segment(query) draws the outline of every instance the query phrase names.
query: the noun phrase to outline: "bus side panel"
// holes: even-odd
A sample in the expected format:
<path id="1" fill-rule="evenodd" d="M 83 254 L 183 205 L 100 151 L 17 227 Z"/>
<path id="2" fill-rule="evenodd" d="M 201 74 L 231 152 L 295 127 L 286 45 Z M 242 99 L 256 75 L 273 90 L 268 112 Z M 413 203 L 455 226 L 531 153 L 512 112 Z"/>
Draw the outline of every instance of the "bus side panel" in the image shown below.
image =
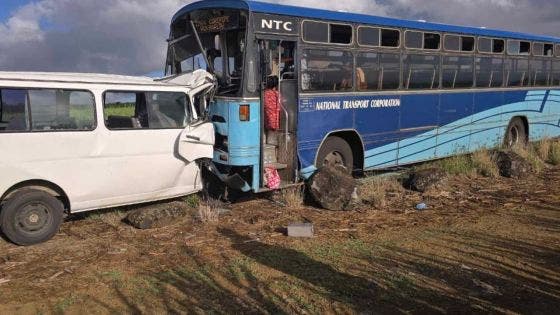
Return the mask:
<path id="1" fill-rule="evenodd" d="M 394 107 L 386 107 L 363 109 L 356 110 L 356 129 L 361 136 L 365 148 L 364 159 L 364 169 L 389 167 L 396 166 L 398 158 L 398 149 L 400 114 L 400 107 L 396 106 Z M 385 100 L 389 97 L 371 97 L 372 102 Z"/>
<path id="2" fill-rule="evenodd" d="M 314 166 L 316 155 L 322 142 L 329 133 L 339 130 L 347 130 L 354 129 L 354 120 L 355 110 L 351 109 L 343 109 L 343 100 L 348 100 L 350 97 L 331 96 L 300 96 L 298 122 L 298 152 L 302 170 L 301 172 L 304 177 L 310 176 L 315 170 Z"/>
<path id="3" fill-rule="evenodd" d="M 428 160 L 435 158 L 437 142 L 438 113 L 439 111 L 439 94 L 418 94 L 416 95 L 405 95 L 401 97 L 400 132 L 400 136 L 398 156 L 398 164 L 407 164 L 419 161 Z"/>
<path id="4" fill-rule="evenodd" d="M 474 97 L 474 93 L 447 93 L 440 96 L 439 126 L 438 133 L 438 146 L 436 150 L 436 156 L 439 158 L 447 157 L 456 154 L 468 152 L 470 143 L 470 137 L 473 111 Z"/>
<path id="5" fill-rule="evenodd" d="M 472 124 L 469 151 L 475 151 L 484 148 L 489 148 L 497 146 L 502 143 L 506 127 L 503 126 L 502 117 L 502 112 L 504 109 L 504 96 L 503 92 L 477 92 L 474 96 L 474 114 L 472 118 Z"/>
<path id="6" fill-rule="evenodd" d="M 545 105 L 545 111 L 547 114 L 547 120 L 545 124 L 547 128 L 544 137 L 556 137 L 560 136 L 560 90 L 550 90 Z M 534 128 L 534 125 L 531 125 L 531 128 Z"/>

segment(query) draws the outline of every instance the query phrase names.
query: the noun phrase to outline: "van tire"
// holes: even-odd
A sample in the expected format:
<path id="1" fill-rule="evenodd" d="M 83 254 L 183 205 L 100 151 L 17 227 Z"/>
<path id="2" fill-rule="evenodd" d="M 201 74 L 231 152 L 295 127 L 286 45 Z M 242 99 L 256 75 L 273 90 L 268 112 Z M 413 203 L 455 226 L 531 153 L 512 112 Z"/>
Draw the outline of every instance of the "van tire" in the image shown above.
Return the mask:
<path id="1" fill-rule="evenodd" d="M 317 156 L 316 167 L 319 168 L 327 166 L 328 167 L 343 167 L 348 174 L 352 174 L 353 170 L 354 163 L 353 158 L 353 153 L 351 148 L 349 144 L 343 139 L 339 137 L 335 136 L 330 136 L 325 140 L 320 149 Z"/>
<path id="2" fill-rule="evenodd" d="M 27 246 L 45 242 L 52 238 L 58 231 L 63 220 L 64 207 L 62 202 L 47 192 L 31 189 L 23 189 L 10 197 L 2 206 L 0 214 L 0 226 L 4 234 L 9 240 L 18 245 Z"/>
<path id="3" fill-rule="evenodd" d="M 528 132 L 525 125 L 524 121 L 518 117 L 514 117 L 510 122 L 507 128 L 504 140 L 504 144 L 507 148 L 511 148 L 519 145 L 526 146 L 528 142 Z"/>

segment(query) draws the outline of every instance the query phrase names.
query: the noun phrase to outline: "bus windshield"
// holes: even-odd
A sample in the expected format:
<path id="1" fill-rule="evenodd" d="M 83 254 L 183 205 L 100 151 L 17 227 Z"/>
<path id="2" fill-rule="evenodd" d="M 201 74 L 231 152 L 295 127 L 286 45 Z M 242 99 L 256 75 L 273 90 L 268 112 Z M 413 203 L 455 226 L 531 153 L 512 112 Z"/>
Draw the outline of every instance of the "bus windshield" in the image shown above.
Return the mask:
<path id="1" fill-rule="evenodd" d="M 241 86 L 243 70 L 243 59 L 246 46 L 246 29 L 247 21 L 246 14 L 238 10 L 204 10 L 193 12 L 178 20 L 172 25 L 166 68 L 166 75 L 174 75 L 191 72 L 200 68 L 211 72 L 217 77 L 219 85 L 217 94 L 224 95 L 238 94 Z M 207 55 L 209 66 L 206 62 L 203 52 Z M 197 35 L 199 36 L 202 47 L 198 44 Z M 190 26 L 194 25 L 196 32 Z"/>

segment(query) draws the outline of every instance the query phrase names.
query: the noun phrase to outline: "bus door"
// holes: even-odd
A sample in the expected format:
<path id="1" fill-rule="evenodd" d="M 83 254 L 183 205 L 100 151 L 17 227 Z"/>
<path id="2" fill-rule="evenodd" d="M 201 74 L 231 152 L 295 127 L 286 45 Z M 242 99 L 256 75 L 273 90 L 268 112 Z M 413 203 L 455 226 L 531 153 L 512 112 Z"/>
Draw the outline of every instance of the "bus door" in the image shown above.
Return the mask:
<path id="1" fill-rule="evenodd" d="M 277 40 L 259 40 L 261 75 L 261 104 L 263 104 L 263 120 L 262 142 L 263 186 L 269 186 L 267 178 L 272 170 L 277 170 L 283 185 L 292 184 L 297 180 L 297 143 L 296 139 L 298 104 L 298 78 L 295 59 L 297 45 L 295 41 Z"/>

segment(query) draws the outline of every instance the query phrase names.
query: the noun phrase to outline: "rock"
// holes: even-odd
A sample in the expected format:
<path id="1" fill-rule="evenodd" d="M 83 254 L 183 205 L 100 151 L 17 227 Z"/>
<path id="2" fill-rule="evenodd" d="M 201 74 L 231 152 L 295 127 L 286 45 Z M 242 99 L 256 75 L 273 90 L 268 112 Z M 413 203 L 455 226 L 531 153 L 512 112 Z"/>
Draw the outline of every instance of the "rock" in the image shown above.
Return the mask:
<path id="1" fill-rule="evenodd" d="M 330 167 L 323 167 L 316 172 L 310 179 L 308 182 L 308 187 L 311 195 L 316 202 L 325 209 L 335 211 L 339 211 L 346 210 L 352 201 L 352 197 L 357 187 L 357 183 L 353 177 L 341 170 Z"/>
<path id="2" fill-rule="evenodd" d="M 314 231 L 313 224 L 309 223 L 296 223 L 288 225 L 287 231 L 287 235 L 290 237 L 309 238 L 313 237 L 314 233 Z"/>
<path id="3" fill-rule="evenodd" d="M 425 192 L 434 187 L 441 186 L 444 182 L 446 178 L 446 174 L 443 170 L 436 168 L 431 168 L 413 172 L 410 176 L 407 182 L 407 186 L 412 190 L 420 192 Z"/>
<path id="4" fill-rule="evenodd" d="M 507 151 L 498 151 L 496 154 L 496 162 L 498 166 L 501 176 L 511 178 L 523 178 L 529 175 L 533 171 L 531 164 L 518 154 L 512 151 Z"/>
<path id="5" fill-rule="evenodd" d="M 187 208 L 182 202 L 178 202 L 165 203 L 167 204 L 155 205 L 135 210 L 128 214 L 126 221 L 133 226 L 139 229 L 147 229 L 160 228 L 174 224 L 187 215 Z"/>

